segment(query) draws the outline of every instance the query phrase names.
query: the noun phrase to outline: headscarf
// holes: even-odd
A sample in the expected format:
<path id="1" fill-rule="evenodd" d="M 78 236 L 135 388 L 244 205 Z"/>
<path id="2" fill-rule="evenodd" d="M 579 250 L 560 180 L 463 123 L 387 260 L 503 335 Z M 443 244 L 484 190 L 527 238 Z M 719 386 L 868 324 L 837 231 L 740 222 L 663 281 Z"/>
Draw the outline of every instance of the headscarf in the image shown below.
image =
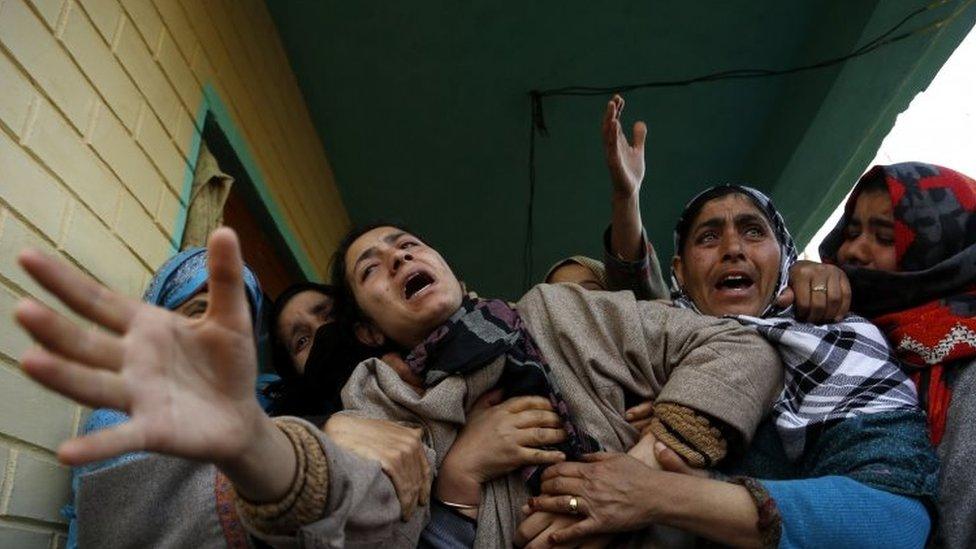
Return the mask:
<path id="1" fill-rule="evenodd" d="M 778 350 L 784 364 L 784 389 L 773 405 L 773 418 L 788 458 L 797 460 L 825 429 L 848 418 L 875 413 L 917 409 L 917 397 L 914 388 L 900 368 L 880 331 L 866 319 L 850 314 L 842 322 L 822 325 L 805 324 L 794 319 L 792 307 L 781 308 L 775 304 L 775 298 L 788 286 L 789 270 L 797 258 L 795 245 L 783 219 L 767 196 L 756 189 L 735 185 L 721 185 L 707 190 L 693 198 L 684 209 L 674 232 L 675 249 L 679 254 L 691 224 L 705 202 L 732 193 L 739 193 L 750 199 L 769 221 L 780 248 L 780 266 L 777 289 L 760 318 L 741 315 L 732 317 L 744 325 L 752 326 Z M 698 310 L 681 287 L 672 267 L 673 297 L 676 306 Z"/>
<path id="2" fill-rule="evenodd" d="M 167 260 L 159 269 L 151 280 L 143 296 L 144 301 L 173 311 L 205 288 L 208 279 L 207 262 L 207 249 L 199 247 L 186 249 Z M 263 302 L 262 291 L 254 273 L 245 265 L 242 273 L 247 297 L 249 302 L 254 331 L 256 338 L 260 332 Z"/>
<path id="3" fill-rule="evenodd" d="M 568 264 L 577 264 L 591 271 L 596 279 L 604 289 L 609 288 L 606 268 L 603 262 L 586 256 L 579 255 L 575 255 L 559 261 L 552 266 L 547 272 L 543 280 L 548 283 L 551 276 L 560 268 Z"/>
<path id="4" fill-rule="evenodd" d="M 572 460 L 580 460 L 582 456 L 600 449 L 599 443 L 577 425 L 552 376 L 550 368 L 516 310 L 502 300 L 476 299 L 465 297 L 459 309 L 442 325 L 435 330 L 408 354 L 404 362 L 422 379 L 426 387 L 432 386 L 449 376 L 472 373 L 503 357 L 505 362 L 498 386 L 503 389 L 504 398 L 531 395 L 547 397 L 561 420 L 569 438 L 555 447 Z M 538 493 L 543 468 L 538 466 L 529 466 L 522 471 L 531 492 Z"/>
<path id="5" fill-rule="evenodd" d="M 853 291 L 853 309 L 871 317 L 887 335 L 903 364 L 915 369 L 912 376 L 918 386 L 928 417 L 931 438 L 934 444 L 941 442 L 958 365 L 976 359 L 976 180 L 947 168 L 916 162 L 874 166 L 859 179 L 846 205 L 843 217 L 820 245 L 820 252 L 825 261 L 836 263 L 838 250 L 845 240 L 846 228 L 864 186 L 881 181 L 891 199 L 895 228 L 895 252 L 898 272 L 890 272 L 845 266 Z"/>

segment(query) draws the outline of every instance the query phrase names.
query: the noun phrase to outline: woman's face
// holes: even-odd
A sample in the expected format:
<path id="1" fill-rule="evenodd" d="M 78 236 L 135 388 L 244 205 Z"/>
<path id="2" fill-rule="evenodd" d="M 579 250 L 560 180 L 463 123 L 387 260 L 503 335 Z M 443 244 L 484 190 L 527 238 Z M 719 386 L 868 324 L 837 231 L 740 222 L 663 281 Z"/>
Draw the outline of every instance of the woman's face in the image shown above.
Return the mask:
<path id="1" fill-rule="evenodd" d="M 673 259 L 675 274 L 684 291 L 702 313 L 717 316 L 737 314 L 753 316 L 761 315 L 773 298 L 778 284 L 780 265 L 780 248 L 768 220 L 748 197 L 735 193 L 714 199 L 706 203 L 691 224 L 685 239 L 683 253 Z"/>
<path id="2" fill-rule="evenodd" d="M 588 290 L 606 290 L 591 269 L 574 262 L 567 262 L 556 269 L 552 272 L 546 281 L 548 283 L 572 283 L 577 284 Z"/>
<path id="3" fill-rule="evenodd" d="M 894 239 L 894 221 L 891 200 L 887 192 L 878 190 L 859 193 L 854 210 L 845 229 L 844 240 L 837 253 L 837 259 L 841 264 L 885 271 L 898 271 Z"/>
<path id="4" fill-rule="evenodd" d="M 201 318 L 206 311 L 208 304 L 208 289 L 203 289 L 195 294 L 189 299 L 177 307 L 174 311 L 179 314 L 191 318 Z"/>
<path id="5" fill-rule="evenodd" d="M 315 290 L 307 290 L 298 293 L 291 297 L 282 309 L 276 322 L 276 334 L 287 350 L 292 362 L 299 374 L 303 373 L 316 332 L 320 327 L 334 321 L 333 310 L 333 299 L 329 296 Z"/>
<path id="6" fill-rule="evenodd" d="M 360 336 L 364 343 L 377 345 L 387 338 L 406 348 L 411 348 L 422 342 L 434 329 L 444 323 L 460 306 L 462 298 L 461 285 L 442 256 L 415 236 L 393 227 L 379 227 L 364 234 L 355 240 L 346 252 L 346 276 L 358 306 L 372 322 L 369 337 Z"/>

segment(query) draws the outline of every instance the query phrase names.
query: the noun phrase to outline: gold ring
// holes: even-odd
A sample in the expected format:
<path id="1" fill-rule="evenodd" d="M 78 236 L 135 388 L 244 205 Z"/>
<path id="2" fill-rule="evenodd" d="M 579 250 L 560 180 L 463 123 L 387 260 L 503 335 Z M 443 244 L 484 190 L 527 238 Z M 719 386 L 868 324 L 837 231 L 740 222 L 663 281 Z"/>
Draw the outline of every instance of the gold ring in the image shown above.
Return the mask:
<path id="1" fill-rule="evenodd" d="M 810 289 L 815 292 L 826 292 L 827 290 L 827 286 L 823 284 L 815 286 L 814 286 Z"/>
<path id="2" fill-rule="evenodd" d="M 569 509 L 572 514 L 578 514 L 579 510 L 579 501 L 576 496 L 572 496 L 569 501 Z"/>

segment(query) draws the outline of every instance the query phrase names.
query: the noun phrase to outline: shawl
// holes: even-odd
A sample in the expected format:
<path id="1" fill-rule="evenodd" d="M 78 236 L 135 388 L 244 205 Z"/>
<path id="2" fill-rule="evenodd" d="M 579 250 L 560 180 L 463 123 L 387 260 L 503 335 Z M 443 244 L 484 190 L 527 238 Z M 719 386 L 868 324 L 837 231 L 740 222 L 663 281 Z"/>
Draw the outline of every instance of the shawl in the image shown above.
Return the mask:
<path id="1" fill-rule="evenodd" d="M 794 319 L 792 307 L 780 308 L 773 299 L 759 318 L 739 315 L 734 318 L 745 325 L 752 326 L 779 351 L 785 370 L 785 387 L 773 406 L 774 421 L 788 457 L 794 460 L 801 458 L 805 449 L 826 429 L 838 422 L 860 415 L 914 409 L 918 406 L 915 389 L 901 369 L 880 331 L 866 319 L 851 314 L 838 323 L 819 325 L 805 324 Z M 680 250 L 692 212 L 697 212 L 705 201 L 736 191 L 749 198 L 770 222 L 781 251 L 776 296 L 788 286 L 790 268 L 797 259 L 796 247 L 783 219 L 767 196 L 756 189 L 735 185 L 720 185 L 700 193 L 687 204 L 676 226 L 674 235 L 675 251 Z M 698 310 L 680 286 L 672 268 L 673 297 L 676 306 Z"/>
<path id="2" fill-rule="evenodd" d="M 938 445 L 944 433 L 953 384 L 959 370 L 953 364 L 971 361 L 976 355 L 976 180 L 947 168 L 915 162 L 884 166 L 873 166 L 859 181 L 845 206 L 844 215 L 819 248 L 824 261 L 837 263 L 837 253 L 845 238 L 845 230 L 863 185 L 882 180 L 891 199 L 895 226 L 895 250 L 898 272 L 891 272 L 845 267 L 853 289 L 853 308 L 870 316 L 886 334 L 903 364 L 914 370 L 912 376 L 918 386 L 929 420 L 930 439 Z"/>
<path id="3" fill-rule="evenodd" d="M 413 372 L 422 378 L 426 387 L 434 386 L 449 376 L 470 374 L 503 357 L 504 363 L 498 385 L 503 390 L 504 398 L 532 395 L 547 397 L 561 420 L 569 438 L 554 449 L 562 451 L 570 460 L 580 460 L 583 455 L 600 450 L 600 443 L 583 432 L 575 421 L 553 378 L 551 370 L 516 310 L 503 301 L 488 299 L 472 299 L 465 296 L 460 307 L 449 319 L 409 353 L 405 360 Z M 523 475 L 532 493 L 537 495 L 543 467 L 530 465 L 523 470 Z"/>

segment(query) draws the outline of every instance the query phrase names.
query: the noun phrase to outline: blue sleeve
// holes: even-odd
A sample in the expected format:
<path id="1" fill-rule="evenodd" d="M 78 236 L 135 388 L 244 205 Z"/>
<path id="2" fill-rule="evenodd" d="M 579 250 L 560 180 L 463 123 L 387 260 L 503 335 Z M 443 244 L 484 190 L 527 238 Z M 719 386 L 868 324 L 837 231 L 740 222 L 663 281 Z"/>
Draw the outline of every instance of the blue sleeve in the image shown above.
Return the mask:
<path id="1" fill-rule="evenodd" d="M 846 477 L 829 476 L 814 479 L 761 482 L 775 502 L 782 521 L 780 548 L 820 547 L 843 548 L 863 548 L 924 547 L 931 528 L 930 517 L 924 505 L 918 500 L 872 488 Z"/>
<path id="2" fill-rule="evenodd" d="M 474 546 L 476 534 L 476 522 L 460 515 L 440 504 L 436 500 L 432 500 L 430 521 L 422 532 L 418 545 L 418 549 L 455 549 L 470 548 Z"/>

